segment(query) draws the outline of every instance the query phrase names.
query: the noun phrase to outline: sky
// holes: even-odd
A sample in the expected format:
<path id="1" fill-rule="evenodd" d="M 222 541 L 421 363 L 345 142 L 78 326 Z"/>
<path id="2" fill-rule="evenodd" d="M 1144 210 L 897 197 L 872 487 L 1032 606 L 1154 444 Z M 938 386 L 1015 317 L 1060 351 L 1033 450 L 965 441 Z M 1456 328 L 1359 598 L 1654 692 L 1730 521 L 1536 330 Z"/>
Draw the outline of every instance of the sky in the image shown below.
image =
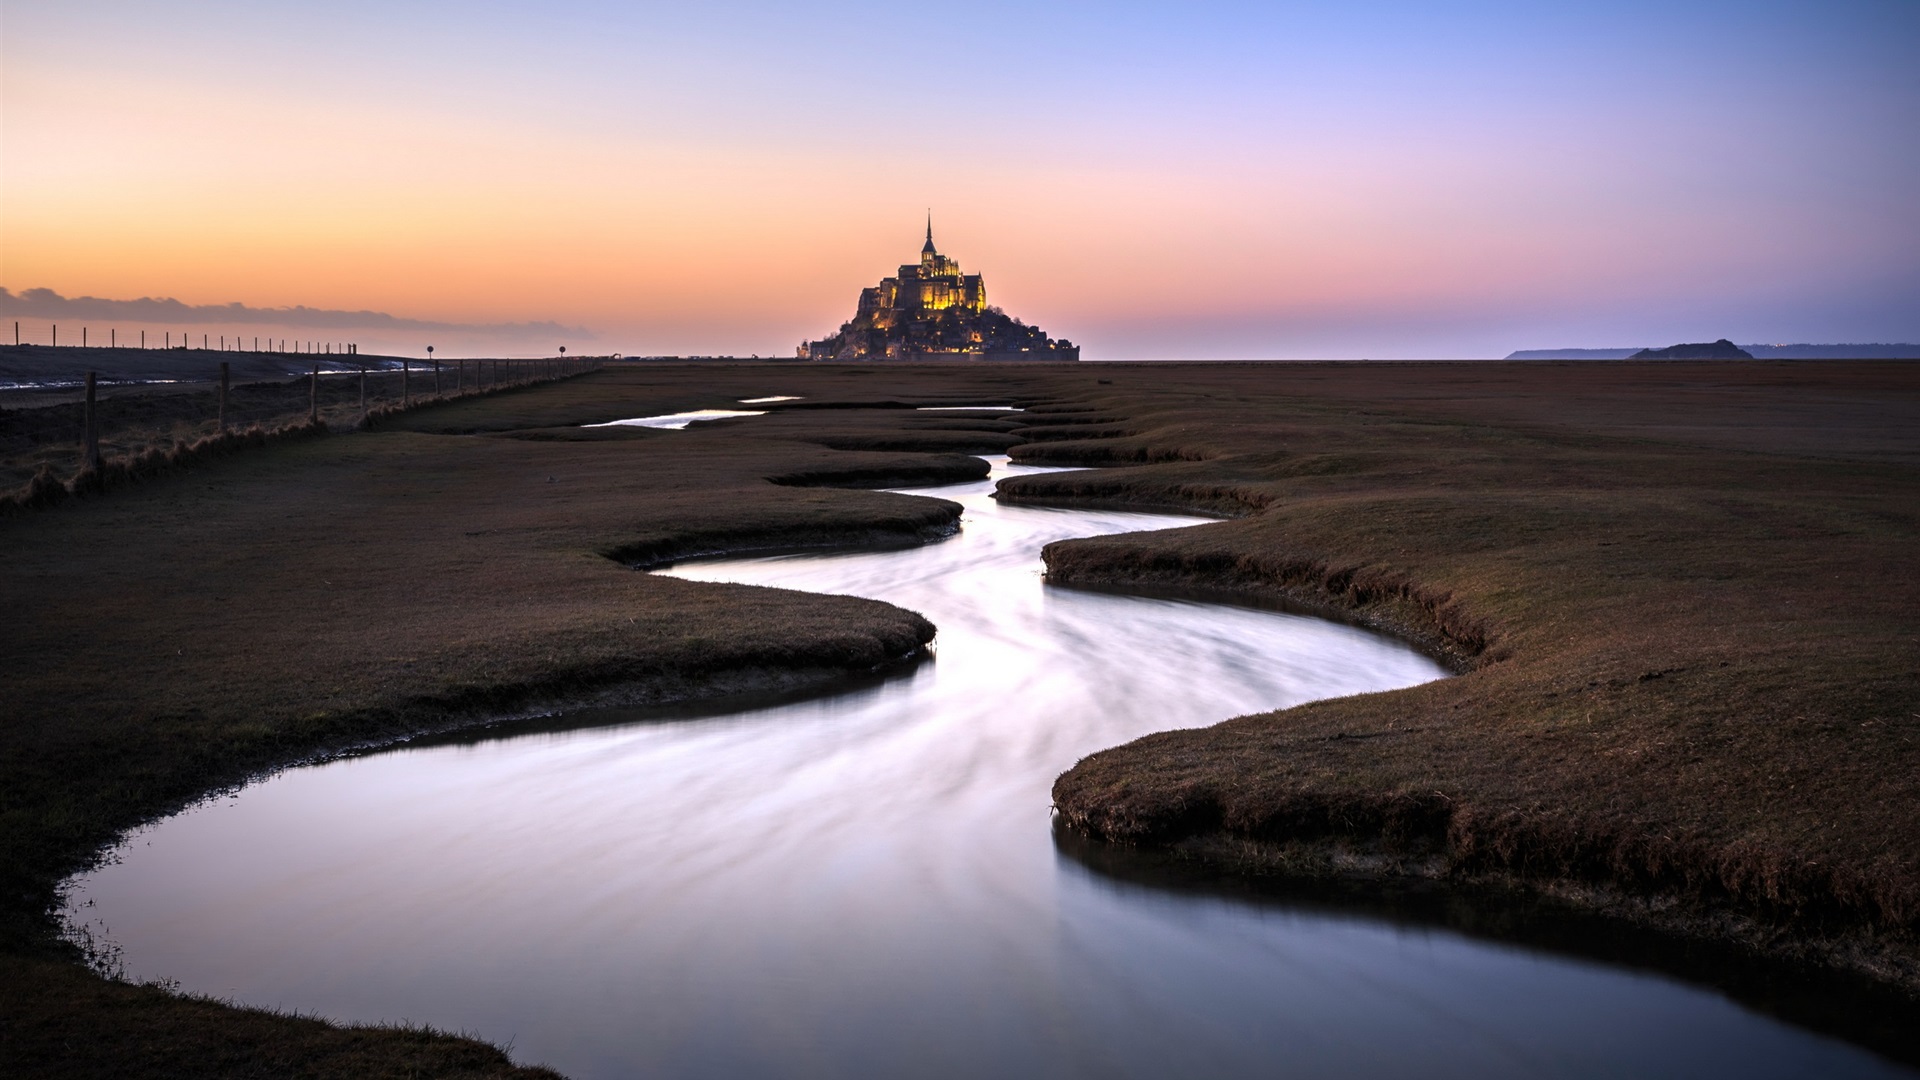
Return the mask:
<path id="1" fill-rule="evenodd" d="M 19 318 L 27 341 L 76 312 L 92 330 L 261 334 L 451 355 L 580 353 L 785 355 L 851 317 L 859 290 L 916 258 L 929 208 L 940 248 L 986 279 L 990 301 L 1103 359 L 1501 356 L 1514 349 L 1659 345 L 1727 337 L 1739 342 L 1920 342 L 1920 2 L 1706 3 L 801 3 L 487 2 L 0 0 L 0 318 Z M 70 306 L 72 301 L 178 300 L 163 322 L 147 307 Z"/>

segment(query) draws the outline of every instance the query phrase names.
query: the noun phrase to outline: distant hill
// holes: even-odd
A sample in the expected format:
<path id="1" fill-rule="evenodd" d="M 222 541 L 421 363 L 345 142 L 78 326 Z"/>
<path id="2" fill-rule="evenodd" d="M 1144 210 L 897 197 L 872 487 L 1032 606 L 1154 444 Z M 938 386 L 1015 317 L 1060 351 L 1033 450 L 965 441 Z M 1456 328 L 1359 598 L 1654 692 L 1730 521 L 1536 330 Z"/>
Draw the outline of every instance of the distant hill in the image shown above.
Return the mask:
<path id="1" fill-rule="evenodd" d="M 1633 354 L 1627 359 L 1650 360 L 1715 359 L 1754 359 L 1753 355 L 1737 346 L 1727 339 L 1723 338 L 1712 342 L 1684 343 L 1662 348 L 1648 348 Z"/>
<path id="2" fill-rule="evenodd" d="M 1768 359 L 1920 359 L 1920 344 L 1903 343 L 1841 344 L 1749 344 L 1740 347 L 1755 358 Z M 1509 354 L 1505 359 L 1514 360 L 1601 360 L 1624 359 L 1644 350 L 1632 347 L 1622 348 L 1579 348 L 1519 350 Z"/>
<path id="3" fill-rule="evenodd" d="M 1521 350 L 1509 354 L 1505 359 L 1512 360 L 1542 360 L 1546 359 L 1597 360 L 1623 359 L 1640 350 L 1640 346 L 1623 348 L 1584 348 Z"/>

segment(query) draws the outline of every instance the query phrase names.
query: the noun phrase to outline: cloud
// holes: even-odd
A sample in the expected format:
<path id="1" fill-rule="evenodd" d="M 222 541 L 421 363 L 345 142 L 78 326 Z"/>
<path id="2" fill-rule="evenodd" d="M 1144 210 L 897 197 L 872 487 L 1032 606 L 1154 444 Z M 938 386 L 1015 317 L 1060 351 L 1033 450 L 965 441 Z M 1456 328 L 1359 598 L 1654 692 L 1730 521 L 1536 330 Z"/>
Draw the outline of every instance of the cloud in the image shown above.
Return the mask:
<path id="1" fill-rule="evenodd" d="M 256 308 L 238 302 L 227 304 L 189 305 L 172 298 L 106 299 L 87 296 L 68 298 L 46 288 L 27 289 L 18 294 L 0 286 L 0 314 L 54 319 L 118 321 L 131 323 L 219 325 L 250 324 L 321 328 L 485 333 L 517 337 L 561 337 L 590 340 L 595 336 L 585 328 L 564 326 L 552 321 L 486 324 L 442 322 L 407 318 L 370 310 L 352 311 L 310 308 L 303 305 L 275 308 Z"/>

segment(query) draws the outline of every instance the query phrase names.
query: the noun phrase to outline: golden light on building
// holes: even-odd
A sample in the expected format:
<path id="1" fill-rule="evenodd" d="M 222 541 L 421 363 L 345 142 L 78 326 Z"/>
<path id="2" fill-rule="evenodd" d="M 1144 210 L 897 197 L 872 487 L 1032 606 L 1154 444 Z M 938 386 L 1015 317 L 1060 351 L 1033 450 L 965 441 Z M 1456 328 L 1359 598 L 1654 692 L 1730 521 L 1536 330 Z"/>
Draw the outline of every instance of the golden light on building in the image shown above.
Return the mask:
<path id="1" fill-rule="evenodd" d="M 862 359 L 871 357 L 960 356 L 1003 359 L 1078 359 L 1078 348 L 1063 340 L 1057 341 L 989 306 L 983 276 L 964 273 L 957 261 L 939 252 L 933 242 L 930 215 L 919 263 L 900 265 L 898 274 L 860 292 L 855 317 L 828 338 L 801 344 L 798 355 L 811 359 Z"/>

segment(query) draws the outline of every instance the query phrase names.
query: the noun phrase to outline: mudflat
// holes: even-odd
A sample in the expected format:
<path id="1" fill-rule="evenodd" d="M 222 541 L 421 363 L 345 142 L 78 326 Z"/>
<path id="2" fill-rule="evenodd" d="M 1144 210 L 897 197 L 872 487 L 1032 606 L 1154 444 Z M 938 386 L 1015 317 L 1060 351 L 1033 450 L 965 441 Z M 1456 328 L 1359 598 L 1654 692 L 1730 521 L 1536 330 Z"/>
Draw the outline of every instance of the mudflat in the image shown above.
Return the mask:
<path id="1" fill-rule="evenodd" d="M 1014 479 L 1005 499 L 1187 507 L 1230 517 L 1200 528 L 1065 542 L 1046 551 L 1051 578 L 1064 585 L 1204 587 L 1286 599 L 1396 631 L 1449 658 L 1462 678 L 1153 736 L 1075 764 L 1054 789 L 1062 823 L 1095 839 L 1167 847 L 1244 873 L 1493 883 L 1792 960 L 1861 973 L 1902 994 L 1920 990 L 1920 573 L 1920 364 L 1827 361 L 1730 363 L 1477 363 L 957 365 L 640 364 L 385 418 L 374 430 L 273 444 L 131 487 L 1 519 L 8 711 L 0 730 L 0 865 L 6 884 L 0 1059 L 15 1074 L 214 1075 L 508 1075 L 506 1055 L 469 1041 L 406 1029 L 338 1028 L 96 979 L 54 939 L 54 886 L 125 829 L 264 770 L 407 735 L 595 700 L 654 700 L 818 684 L 910 657 L 936 630 L 916 615 L 875 602 L 654 578 L 629 566 L 715 551 L 936 540 L 955 523 L 953 504 L 859 489 L 981 476 L 975 452 L 1102 469 Z M 766 415 L 664 431 L 579 425 L 704 408 L 768 408 Z M 1011 404 L 1019 415 L 918 412 L 910 405 Z M 61 1049 L 81 1030 L 95 1049 L 85 1063 Z"/>

